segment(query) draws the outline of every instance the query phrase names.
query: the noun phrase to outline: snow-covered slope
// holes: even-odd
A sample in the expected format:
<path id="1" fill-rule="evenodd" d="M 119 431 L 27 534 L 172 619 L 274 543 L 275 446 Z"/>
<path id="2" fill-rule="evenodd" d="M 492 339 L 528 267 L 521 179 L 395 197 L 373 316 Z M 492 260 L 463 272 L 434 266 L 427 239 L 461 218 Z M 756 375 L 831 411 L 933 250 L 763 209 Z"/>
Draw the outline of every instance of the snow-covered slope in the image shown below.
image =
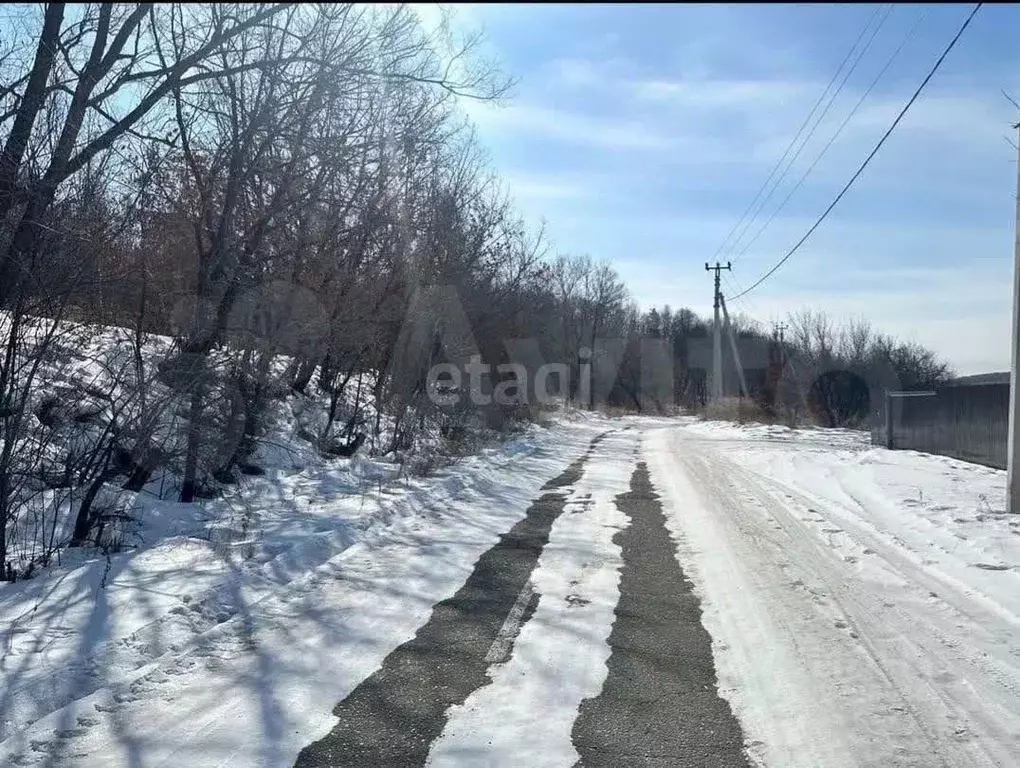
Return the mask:
<path id="1" fill-rule="evenodd" d="M 541 484 L 577 458 L 600 427 L 599 419 L 583 419 L 540 428 L 425 479 L 376 481 L 377 464 L 357 460 L 347 466 L 278 470 L 214 505 L 188 507 L 190 518 L 179 505 L 162 505 L 160 512 L 185 530 L 136 550 L 50 570 L 39 578 L 0 588 L 0 764 L 126 765 L 144 753 L 144 765 L 290 765 L 301 747 L 330 729 L 329 709 L 425 620 L 433 604 L 455 592 L 477 557 L 522 516 Z M 247 524 L 250 536 L 235 528 L 232 536 L 200 535 L 203 515 L 221 521 L 228 505 L 238 526 Z"/>
<path id="2" fill-rule="evenodd" d="M 98 460 L 116 432 L 116 446 L 133 452 L 151 445 L 161 457 L 141 492 L 123 490 L 128 472 L 112 477 L 102 488 L 92 508 L 106 512 L 101 532 L 94 525 L 89 538 L 115 548 L 142 546 L 176 534 L 239 538 L 258 535 L 235 487 L 199 477 L 226 500 L 185 508 L 171 502 L 179 497 L 188 423 L 188 390 L 172 390 L 164 363 L 177 357 L 173 339 L 149 333 L 139 340 L 129 329 L 61 322 L 35 367 L 33 344 L 55 326 L 49 321 L 37 320 L 26 328 L 18 383 L 28 391 L 25 417 L 14 448 L 11 472 L 19 478 L 7 526 L 8 559 L 19 579 L 53 563 L 94 556 L 64 548 L 71 539 L 77 508 L 97 471 Z M 330 438 L 338 440 L 348 420 L 368 436 L 357 457 L 350 461 L 325 454 L 316 443 L 325 432 L 331 396 L 320 391 L 314 375 L 305 395 L 290 390 L 285 374 L 290 358 L 275 357 L 265 384 L 273 393 L 267 400 L 253 455 L 246 458 L 246 469 L 265 472 L 268 478 L 263 484 L 247 478 L 245 484 L 263 494 L 290 494 L 279 478 L 303 470 L 319 470 L 345 488 L 361 488 L 412 470 L 423 456 L 435 458 L 440 441 L 434 424 L 428 421 L 409 452 L 386 454 L 393 432 L 393 418 L 377 415 L 372 396 L 373 374 L 368 371 L 353 376 L 338 399 Z M 224 428 L 213 420 L 228 397 L 218 390 L 203 413 L 203 449 L 215 453 L 225 441 Z M 214 350 L 209 367 L 218 366 L 220 390 L 229 385 L 229 350 Z"/>

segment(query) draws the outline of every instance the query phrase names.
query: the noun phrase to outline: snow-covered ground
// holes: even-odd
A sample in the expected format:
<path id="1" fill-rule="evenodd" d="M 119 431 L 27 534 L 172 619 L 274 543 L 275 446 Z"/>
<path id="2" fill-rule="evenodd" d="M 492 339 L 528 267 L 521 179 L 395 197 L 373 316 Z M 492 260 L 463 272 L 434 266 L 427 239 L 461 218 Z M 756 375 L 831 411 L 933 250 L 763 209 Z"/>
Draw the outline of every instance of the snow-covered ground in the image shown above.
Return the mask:
<path id="1" fill-rule="evenodd" d="M 682 561 L 703 599 L 704 623 L 712 635 L 721 693 L 729 699 L 745 731 L 752 758 L 769 766 L 945 765 L 950 766 L 1015 765 L 1020 751 L 1020 522 L 1004 514 L 1005 473 L 946 458 L 872 447 L 863 433 L 691 422 L 681 429 L 651 431 L 646 437 L 653 483 L 661 488 Z"/>
<path id="2" fill-rule="evenodd" d="M 246 766 L 291 765 L 300 748 L 330 730 L 332 707 L 427 619 L 432 605 L 455 592 L 479 556 L 522 516 L 541 485 L 579 456 L 604 425 L 599 419 L 584 419 L 539 429 L 426 479 L 360 484 L 351 481 L 358 464 L 278 471 L 223 504 L 233 503 L 261 538 L 170 536 L 130 552 L 52 570 L 37 578 L 0 589 L 0 765 L 129 765 Z M 177 524 L 196 532 L 198 522 L 178 513 L 223 518 L 202 506 L 169 505 L 161 508 Z"/>
<path id="3" fill-rule="evenodd" d="M 139 448 L 134 436 L 151 432 L 151 443 L 163 457 L 140 492 L 122 490 L 127 475 L 116 476 L 104 485 L 92 508 L 106 513 L 100 543 L 116 547 L 145 545 L 174 534 L 190 535 L 203 526 L 211 537 L 234 532 L 209 530 L 210 526 L 247 526 L 230 512 L 244 498 L 223 484 L 211 483 L 211 489 L 228 497 L 226 509 L 222 504 L 180 507 L 166 500 L 179 498 L 187 427 L 185 394 L 172 389 L 158 371 L 177 354 L 174 339 L 150 333 L 136 340 L 132 331 L 124 328 L 64 322 L 49 342 L 27 394 L 26 418 L 13 451 L 12 475 L 16 478 L 12 517 L 7 522 L 7 556 L 19 578 L 48 566 L 49 561 L 75 559 L 78 553 L 65 548 L 70 540 L 79 503 L 91 479 L 98 475 L 99 457 L 113 432 L 123 435 L 117 445 L 126 449 Z M 430 423 L 415 440 L 414 450 L 380 456 L 390 445 L 394 420 L 383 413 L 375 433 L 376 410 L 370 393 L 374 380 L 371 372 L 358 373 L 341 392 L 330 436 L 339 438 L 349 418 L 368 437 L 361 452 L 381 459 L 345 461 L 325 454 L 315 444 L 326 431 L 330 398 L 313 382 L 304 396 L 291 391 L 284 374 L 290 359 L 281 355 L 274 358 L 266 385 L 274 393 L 266 403 L 265 430 L 259 430 L 255 453 L 245 460 L 272 476 L 267 484 L 247 483 L 257 496 L 279 493 L 290 499 L 291 486 L 276 481 L 279 475 L 306 470 L 340 488 L 362 487 L 419 466 L 422 456 L 435 455 L 440 442 L 435 424 Z M 210 398 L 205 416 L 218 440 L 205 439 L 206 450 L 213 450 L 222 436 L 222 425 L 216 427 L 217 409 L 222 407 L 222 393 Z M 55 326 L 49 321 L 37 319 L 25 326 L 24 353 Z M 209 358 L 223 371 L 232 352 L 219 348 Z M 36 361 L 30 354 L 18 363 L 27 371 Z M 0 337 L 9 317 L 0 312 Z M 142 364 L 136 367 L 135 342 Z M 250 510 L 238 510 L 243 518 Z"/>
<path id="4" fill-rule="evenodd" d="M 457 592 L 479 557 L 523 516 L 543 484 L 584 453 L 593 436 L 615 428 L 589 457 L 526 587 L 542 595 L 531 615 L 523 617 L 524 593 L 507 621 L 525 619 L 508 657 L 489 658 L 489 682 L 452 709 L 428 756 L 430 766 L 572 766 L 578 758 L 570 737 L 580 703 L 602 690 L 619 587 L 620 549 L 612 537 L 628 520 L 615 504 L 639 461 L 646 461 L 684 568 L 702 601 L 704 625 L 711 634 L 719 687 L 742 725 L 751 760 L 766 766 L 1013 766 L 1020 751 L 1020 522 L 1004 514 L 1005 473 L 949 459 L 871 447 L 865 433 L 706 423 L 685 419 L 575 417 L 529 433 L 423 480 L 400 480 L 379 461 L 285 465 L 215 505 L 159 505 L 158 536 L 131 552 L 54 568 L 33 580 L 0 588 L 0 765 L 111 766 L 291 766 L 302 748 L 327 734 L 337 722 L 329 711 L 429 619 L 433 605 Z M 236 523 L 210 533 L 207 521 L 233 518 Z"/>

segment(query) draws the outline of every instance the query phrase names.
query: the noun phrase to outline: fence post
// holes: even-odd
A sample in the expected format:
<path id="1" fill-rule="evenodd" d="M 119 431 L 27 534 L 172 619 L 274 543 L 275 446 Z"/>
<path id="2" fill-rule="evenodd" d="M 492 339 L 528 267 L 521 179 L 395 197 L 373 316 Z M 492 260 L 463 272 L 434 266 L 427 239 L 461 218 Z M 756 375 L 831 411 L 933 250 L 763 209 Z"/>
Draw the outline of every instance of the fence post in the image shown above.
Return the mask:
<path id="1" fill-rule="evenodd" d="M 887 449 L 893 450 L 893 427 L 892 404 L 892 397 L 888 389 L 885 393 L 885 443 Z"/>

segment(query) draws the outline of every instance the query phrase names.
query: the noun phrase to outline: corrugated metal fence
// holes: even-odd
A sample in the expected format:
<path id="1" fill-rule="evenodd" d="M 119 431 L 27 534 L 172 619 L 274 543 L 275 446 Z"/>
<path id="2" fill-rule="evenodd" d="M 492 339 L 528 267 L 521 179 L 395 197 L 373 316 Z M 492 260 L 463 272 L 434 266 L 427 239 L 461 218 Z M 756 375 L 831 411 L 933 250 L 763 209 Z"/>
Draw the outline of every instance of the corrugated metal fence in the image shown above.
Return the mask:
<path id="1" fill-rule="evenodd" d="M 1001 469 L 1006 469 L 1009 395 L 1009 384 L 992 383 L 943 387 L 934 392 L 887 392 L 882 413 L 875 414 L 872 431 L 872 442 L 891 448 L 915 450 L 952 457 Z"/>

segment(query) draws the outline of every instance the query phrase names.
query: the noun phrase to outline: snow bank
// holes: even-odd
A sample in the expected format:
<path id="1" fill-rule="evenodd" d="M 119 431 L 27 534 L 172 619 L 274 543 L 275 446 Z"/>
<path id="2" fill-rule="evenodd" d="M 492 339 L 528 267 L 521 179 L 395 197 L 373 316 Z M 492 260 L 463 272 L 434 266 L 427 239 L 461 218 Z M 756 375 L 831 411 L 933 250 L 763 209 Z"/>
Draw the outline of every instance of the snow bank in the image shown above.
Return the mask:
<path id="1" fill-rule="evenodd" d="M 54 567 L 40 577 L 0 589 L 0 763 L 4 764 L 149 765 L 291 765 L 301 747 L 328 732 L 332 724 L 324 714 L 427 618 L 431 605 L 455 592 L 474 560 L 523 515 L 540 485 L 580 455 L 604 423 L 595 417 L 534 429 L 426 479 L 398 479 L 381 463 L 368 460 L 277 469 L 226 498 L 204 505 L 155 504 L 147 534 L 164 534 L 136 550 Z"/>

